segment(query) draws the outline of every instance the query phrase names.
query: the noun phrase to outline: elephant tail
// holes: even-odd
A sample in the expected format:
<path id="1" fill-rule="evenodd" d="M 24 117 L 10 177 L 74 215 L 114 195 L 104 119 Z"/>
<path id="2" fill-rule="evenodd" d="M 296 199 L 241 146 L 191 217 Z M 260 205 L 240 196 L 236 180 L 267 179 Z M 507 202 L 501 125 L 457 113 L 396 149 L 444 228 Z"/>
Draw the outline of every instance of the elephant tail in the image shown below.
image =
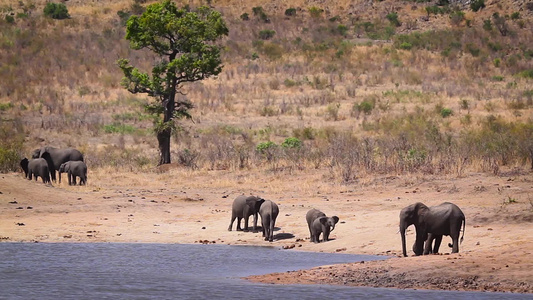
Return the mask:
<path id="1" fill-rule="evenodd" d="M 466 228 L 466 221 L 464 218 L 462 221 L 463 233 L 460 239 L 459 243 L 461 244 L 463 242 L 465 230 Z M 447 245 L 451 248 L 454 246 L 452 245 L 454 244 L 450 243 Z"/>
<path id="2" fill-rule="evenodd" d="M 460 240 L 460 244 L 461 244 L 464 238 L 465 231 L 466 227 L 466 221 L 467 220 L 463 219 L 463 232 L 462 236 Z"/>

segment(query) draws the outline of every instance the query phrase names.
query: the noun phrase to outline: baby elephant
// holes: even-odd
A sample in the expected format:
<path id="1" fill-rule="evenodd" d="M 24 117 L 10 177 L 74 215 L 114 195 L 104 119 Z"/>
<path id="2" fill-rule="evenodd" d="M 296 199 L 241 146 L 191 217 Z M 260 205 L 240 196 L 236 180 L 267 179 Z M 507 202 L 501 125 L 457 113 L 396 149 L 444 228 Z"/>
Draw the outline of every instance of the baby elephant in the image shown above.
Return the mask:
<path id="1" fill-rule="evenodd" d="M 25 158 L 21 160 L 20 165 L 24 171 L 25 176 L 28 180 L 32 180 L 32 174 L 37 182 L 38 177 L 42 177 L 43 183 L 50 183 L 50 174 L 48 165 L 45 159 L 41 158 L 33 159 L 29 160 Z"/>
<path id="2" fill-rule="evenodd" d="M 61 183 L 61 173 L 67 173 L 69 185 L 76 185 L 76 177 L 80 178 L 79 185 L 85 185 L 87 182 L 87 168 L 86 164 L 82 161 L 69 161 L 60 165 L 59 170 L 59 183 Z"/>
<path id="3" fill-rule="evenodd" d="M 279 209 L 277 205 L 273 202 L 269 200 L 265 200 L 261 205 L 259 210 L 259 214 L 261 215 L 263 234 L 265 241 L 273 242 L 273 233 L 276 219 L 279 213 Z"/>
<path id="4" fill-rule="evenodd" d="M 330 232 L 334 230 L 336 222 L 337 224 L 339 220 L 338 216 L 328 217 L 323 213 L 319 210 L 315 209 L 311 209 L 311 210 L 307 212 L 306 217 L 310 233 L 311 242 L 319 243 L 320 241 L 319 237 L 322 232 L 323 236 L 323 241 L 328 241 Z"/>

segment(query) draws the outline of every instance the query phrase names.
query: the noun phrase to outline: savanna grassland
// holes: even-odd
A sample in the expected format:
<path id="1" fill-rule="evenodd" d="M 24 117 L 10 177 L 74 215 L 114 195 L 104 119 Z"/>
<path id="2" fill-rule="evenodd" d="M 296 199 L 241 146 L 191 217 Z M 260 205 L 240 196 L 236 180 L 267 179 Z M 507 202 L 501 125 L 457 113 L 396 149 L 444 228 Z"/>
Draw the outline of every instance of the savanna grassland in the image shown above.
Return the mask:
<path id="1" fill-rule="evenodd" d="M 396 234 L 398 210 L 416 200 L 435 205 L 445 200 L 457 203 L 467 214 L 466 251 L 448 258 L 468 260 L 468 267 L 453 265 L 442 256 L 404 258 L 358 267 L 383 279 L 375 284 L 405 287 L 436 288 L 531 292 L 531 233 L 527 229 L 533 219 L 532 185 L 533 149 L 533 7 L 528 1 L 485 0 L 482 9 L 460 1 L 341 0 L 333 1 L 229 1 L 175 1 L 185 6 L 209 5 L 223 14 L 230 34 L 222 40 L 224 69 L 218 77 L 184 85 L 178 97 L 193 104 L 192 120 L 178 120 L 171 146 L 173 164 L 156 167 L 159 148 L 152 128 L 155 118 L 143 108 L 152 100 L 142 94 L 131 94 L 121 87 L 122 73 L 116 61 L 124 57 L 147 72 L 158 59 L 147 50 L 131 50 L 124 37 L 126 19 L 154 1 L 133 0 L 65 1 L 70 17 L 57 21 L 42 14 L 46 1 L 0 1 L 0 172 L 19 172 L 18 161 L 39 146 L 74 147 L 83 152 L 89 169 L 88 187 L 54 186 L 55 193 L 36 183 L 19 195 L 17 191 L 28 184 L 20 174 L 8 174 L 0 180 L 3 227 L 25 222 L 0 234 L 4 240 L 27 241 L 195 242 L 204 238 L 235 244 L 257 243 L 226 231 L 231 200 L 240 193 L 261 194 L 281 204 L 281 216 L 304 215 L 309 205 L 328 207 L 347 223 L 339 225 L 335 241 L 316 245 L 305 242 L 305 222 L 280 220 L 281 228 L 296 237 L 281 242 L 303 250 L 398 255 L 401 244 Z M 209 209 L 207 229 L 191 236 L 174 230 L 177 209 L 198 209 L 190 217 L 177 218 L 194 229 L 205 205 Z M 450 271 L 437 274 L 429 267 L 413 275 L 419 277 L 400 284 L 415 259 Z M 321 282 L 372 286 L 368 281 L 352 279 L 355 271 L 347 270 L 336 283 L 322 277 Z M 460 272 L 466 279 L 443 286 L 429 282 L 424 276 L 446 280 Z M 31 200 L 32 211 L 13 211 L 13 197 L 20 203 Z M 349 224 L 355 224 L 357 238 L 373 241 L 362 243 L 350 241 Z M 50 195 L 40 216 L 29 216 L 39 210 L 39 195 Z M 495 264 L 510 259 L 519 261 L 510 268 Z M 72 211 L 70 198 L 85 204 Z M 480 273 L 486 285 L 475 284 Z M 72 219 L 60 214 L 61 210 L 69 210 Z M 31 220 L 47 224 L 32 227 Z M 376 235 L 375 226 L 387 233 Z M 394 276 L 382 277 L 393 268 Z M 494 238 L 504 231 L 506 238 Z M 208 231 L 216 223 L 217 232 Z"/>

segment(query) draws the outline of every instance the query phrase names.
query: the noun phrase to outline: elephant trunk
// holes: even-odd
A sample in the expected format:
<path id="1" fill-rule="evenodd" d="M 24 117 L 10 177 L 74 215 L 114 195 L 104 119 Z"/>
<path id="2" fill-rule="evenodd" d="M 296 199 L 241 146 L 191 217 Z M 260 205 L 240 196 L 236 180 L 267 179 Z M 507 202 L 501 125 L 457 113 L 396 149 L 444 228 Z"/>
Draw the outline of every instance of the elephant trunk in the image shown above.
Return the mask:
<path id="1" fill-rule="evenodd" d="M 407 227 L 404 221 L 401 221 L 400 224 L 400 231 L 402 243 L 402 252 L 404 257 L 407 257 L 406 244 L 406 231 Z"/>

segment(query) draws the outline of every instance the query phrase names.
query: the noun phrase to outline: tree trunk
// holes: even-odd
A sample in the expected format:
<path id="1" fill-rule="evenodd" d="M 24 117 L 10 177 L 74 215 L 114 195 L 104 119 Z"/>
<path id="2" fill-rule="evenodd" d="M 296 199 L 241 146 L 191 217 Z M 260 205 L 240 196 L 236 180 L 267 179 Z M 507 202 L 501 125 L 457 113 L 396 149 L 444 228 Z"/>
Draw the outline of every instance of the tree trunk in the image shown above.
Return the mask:
<path id="1" fill-rule="evenodd" d="M 172 121 L 174 116 L 175 104 L 175 97 L 177 84 L 177 80 L 174 75 L 167 77 L 167 84 L 169 91 L 167 101 L 163 101 L 164 111 L 164 117 L 163 119 L 164 123 Z M 162 130 L 157 133 L 157 137 L 159 145 L 160 155 L 160 160 L 158 165 L 169 164 L 171 163 L 170 148 L 170 143 L 172 131 L 171 127 L 166 126 L 164 130 Z M 173 61 L 178 53 L 174 53 L 169 56 L 169 63 Z"/>
<path id="2" fill-rule="evenodd" d="M 158 165 L 169 164 L 171 163 L 170 151 L 171 129 L 170 128 L 157 133 L 157 139 L 158 139 L 160 155 L 160 159 Z"/>

